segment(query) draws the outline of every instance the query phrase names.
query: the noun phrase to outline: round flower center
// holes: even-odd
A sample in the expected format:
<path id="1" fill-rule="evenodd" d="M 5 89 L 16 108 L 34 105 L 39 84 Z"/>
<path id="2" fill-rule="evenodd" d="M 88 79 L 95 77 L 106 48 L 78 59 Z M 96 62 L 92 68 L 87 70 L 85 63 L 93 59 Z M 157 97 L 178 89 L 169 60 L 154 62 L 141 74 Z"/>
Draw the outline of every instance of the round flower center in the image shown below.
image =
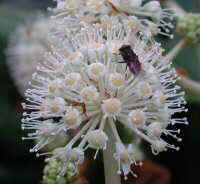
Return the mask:
<path id="1" fill-rule="evenodd" d="M 114 116 L 118 114 L 121 110 L 121 103 L 118 99 L 112 98 L 113 99 L 104 100 L 102 106 L 103 112 L 108 116 Z"/>
<path id="2" fill-rule="evenodd" d="M 45 111 L 47 108 L 46 104 L 41 104 L 39 108 L 40 111 Z"/>
<path id="3" fill-rule="evenodd" d="M 59 105 L 55 103 L 56 104 L 52 104 L 51 108 L 50 108 L 52 113 L 57 113 L 61 111 L 59 110 L 61 110 Z"/>
<path id="4" fill-rule="evenodd" d="M 54 81 L 53 81 L 49 84 L 48 88 L 49 92 L 54 93 L 59 92 L 59 91 L 61 88 L 60 81 L 56 80 Z"/>
<path id="5" fill-rule="evenodd" d="M 67 58 L 69 62 L 73 64 L 73 63 L 76 64 L 80 63 L 83 59 L 83 55 L 79 52 L 71 52 L 68 56 Z"/>
<path id="6" fill-rule="evenodd" d="M 130 162 L 128 153 L 127 152 L 124 152 L 120 153 L 120 161 L 125 164 L 128 164 Z"/>
<path id="7" fill-rule="evenodd" d="M 102 148 L 104 148 L 106 144 L 107 139 L 108 139 L 106 134 L 104 132 L 100 130 L 95 130 L 91 132 L 90 131 L 88 138 L 88 140 L 90 147 L 97 149 Z"/>
<path id="8" fill-rule="evenodd" d="M 64 110 L 65 103 L 64 99 L 63 99 L 59 97 L 58 97 L 54 99 L 52 103 L 50 102 L 49 101 L 50 105 L 50 110 L 52 113 L 56 113 L 61 112 Z"/>
<path id="9" fill-rule="evenodd" d="M 134 110 L 130 112 L 129 115 L 130 119 L 133 124 L 137 126 L 140 125 L 144 125 L 146 119 L 145 114 L 143 111 L 139 110 Z"/>
<path id="10" fill-rule="evenodd" d="M 68 152 L 68 156 L 70 160 L 70 161 L 74 162 L 78 162 L 80 158 L 80 157 L 83 153 L 82 154 L 77 151 L 77 149 L 72 149 Z"/>
<path id="11" fill-rule="evenodd" d="M 71 110 L 70 111 L 65 113 L 65 117 L 64 120 L 65 118 L 65 123 L 70 126 L 73 126 L 80 123 L 79 118 L 79 111 L 75 109 Z"/>
<path id="12" fill-rule="evenodd" d="M 147 131 L 149 136 L 153 137 L 154 138 L 159 138 L 161 136 L 162 132 L 162 128 L 160 123 L 156 122 L 153 123 L 152 123 L 148 126 L 148 130 Z"/>
<path id="13" fill-rule="evenodd" d="M 70 127 L 72 127 L 79 126 L 81 122 L 81 119 L 79 111 L 76 109 L 68 109 L 67 112 L 66 111 L 64 118 L 63 116 L 64 123 Z"/>
<path id="14" fill-rule="evenodd" d="M 137 31 L 139 30 L 140 25 L 138 20 L 136 19 L 131 19 L 128 24 L 128 25 L 132 30 Z"/>
<path id="15" fill-rule="evenodd" d="M 83 100 L 88 101 L 96 100 L 97 99 L 99 95 L 96 88 L 92 86 L 87 87 L 83 88 L 81 92 L 80 93 L 83 99 Z"/>
<path id="16" fill-rule="evenodd" d="M 122 75 L 117 73 L 113 74 L 111 74 L 109 79 L 110 81 L 111 86 L 115 88 L 118 88 L 123 86 L 125 82 Z"/>
<path id="17" fill-rule="evenodd" d="M 63 70 L 64 66 L 65 66 L 63 62 L 59 62 L 61 63 L 57 63 L 53 64 L 53 66 L 56 71 L 60 71 Z"/>
<path id="18" fill-rule="evenodd" d="M 76 73 L 70 73 L 72 74 L 68 74 L 65 79 L 65 84 L 68 86 L 72 86 L 76 85 L 81 78 L 80 74 Z"/>
<path id="19" fill-rule="evenodd" d="M 74 118 L 74 114 L 67 114 L 67 119 L 66 123 L 69 125 L 73 125 L 76 124 L 77 120 L 75 116 Z"/>
<path id="20" fill-rule="evenodd" d="M 140 82 L 138 88 L 137 92 L 139 97 L 143 98 L 147 98 L 151 96 L 152 92 L 152 88 L 150 84 L 147 82 Z"/>
<path id="21" fill-rule="evenodd" d="M 104 75 L 105 71 L 105 66 L 101 63 L 94 63 L 88 66 L 88 73 L 89 77 L 95 80 L 96 80 L 100 79 L 98 78 Z"/>

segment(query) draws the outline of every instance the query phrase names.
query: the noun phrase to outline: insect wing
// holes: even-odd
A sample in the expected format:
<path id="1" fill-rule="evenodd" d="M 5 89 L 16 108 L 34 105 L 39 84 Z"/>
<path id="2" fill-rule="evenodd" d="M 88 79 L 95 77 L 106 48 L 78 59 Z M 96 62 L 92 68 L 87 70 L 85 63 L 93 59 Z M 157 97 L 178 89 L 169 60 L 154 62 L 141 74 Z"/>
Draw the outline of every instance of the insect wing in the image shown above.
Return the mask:
<path id="1" fill-rule="evenodd" d="M 128 65 L 129 69 L 134 75 L 138 75 L 141 70 L 141 62 L 140 64 L 139 60 L 136 60 L 132 61 L 126 64 Z"/>

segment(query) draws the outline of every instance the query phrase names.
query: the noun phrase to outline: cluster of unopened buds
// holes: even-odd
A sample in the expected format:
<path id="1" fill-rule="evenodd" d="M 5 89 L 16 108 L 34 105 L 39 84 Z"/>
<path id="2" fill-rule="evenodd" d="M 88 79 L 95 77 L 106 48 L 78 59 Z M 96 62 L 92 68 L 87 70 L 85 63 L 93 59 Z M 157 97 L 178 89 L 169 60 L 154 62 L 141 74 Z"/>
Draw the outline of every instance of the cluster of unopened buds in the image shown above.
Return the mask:
<path id="1" fill-rule="evenodd" d="M 106 10 L 120 12 L 120 17 L 132 15 L 129 18 L 136 20 L 134 15 L 150 16 L 152 18 L 159 18 L 157 26 L 161 26 L 159 17 L 166 15 L 156 0 L 143 5 L 140 0 L 124 1 L 98 1 L 93 0 L 87 1 L 87 6 L 84 6 L 83 11 L 79 9 L 84 1 L 58 1 L 58 8 L 53 10 L 58 14 L 54 17 L 62 17 L 65 22 L 69 16 L 74 19 L 78 19 L 84 26 L 72 36 L 71 31 L 65 32 L 65 36 L 62 40 L 62 49 L 56 45 L 52 45 L 50 51 L 45 53 L 44 58 L 44 62 L 37 67 L 37 71 L 33 76 L 33 80 L 30 84 L 31 88 L 26 91 L 27 103 L 22 103 L 23 107 L 26 111 L 22 120 L 22 129 L 34 130 L 28 134 L 28 139 L 35 139 L 37 143 L 30 151 L 37 152 L 53 141 L 63 132 L 67 134 L 72 132 L 74 134 L 64 147 L 59 147 L 48 153 L 41 153 L 49 157 L 45 161 L 59 160 L 60 164 L 60 174 L 64 176 L 68 164 L 71 163 L 78 165 L 82 163 L 84 159 L 84 152 L 90 148 L 97 150 L 94 156 L 95 159 L 100 150 L 110 149 L 106 146 L 110 135 L 105 133 L 105 127 L 109 125 L 111 132 L 115 138 L 116 151 L 113 156 L 119 164 L 118 172 L 120 175 L 122 170 L 126 178 L 129 173 L 136 175 L 129 167 L 133 164 L 142 164 L 137 162 L 133 153 L 134 148 L 131 144 L 127 146 L 123 143 L 118 131 L 118 124 L 121 124 L 128 129 L 139 139 L 143 139 L 150 144 L 153 154 L 157 154 L 170 148 L 177 150 L 180 148 L 163 140 L 163 135 L 169 135 L 179 141 L 182 139 L 175 135 L 180 133 L 179 129 L 175 130 L 171 130 L 171 125 L 178 124 L 187 124 L 186 118 L 172 118 L 175 113 L 186 111 L 185 106 L 184 93 L 175 83 L 178 78 L 174 69 L 171 68 L 170 64 L 162 54 L 163 50 L 159 43 L 146 38 L 145 32 L 140 31 L 135 33 L 132 28 L 117 19 L 117 24 L 113 24 L 107 25 L 98 23 L 91 26 L 86 25 L 82 18 L 90 14 L 87 7 L 96 6 L 90 10 L 99 11 L 111 15 Z M 71 13 L 73 13 L 78 17 L 72 17 Z M 58 27 L 57 34 L 61 28 Z M 166 25 L 162 20 L 161 24 Z M 141 19 L 137 22 L 145 21 Z M 55 37 L 55 31 L 52 36 Z M 74 168 L 74 172 L 78 171 Z"/>

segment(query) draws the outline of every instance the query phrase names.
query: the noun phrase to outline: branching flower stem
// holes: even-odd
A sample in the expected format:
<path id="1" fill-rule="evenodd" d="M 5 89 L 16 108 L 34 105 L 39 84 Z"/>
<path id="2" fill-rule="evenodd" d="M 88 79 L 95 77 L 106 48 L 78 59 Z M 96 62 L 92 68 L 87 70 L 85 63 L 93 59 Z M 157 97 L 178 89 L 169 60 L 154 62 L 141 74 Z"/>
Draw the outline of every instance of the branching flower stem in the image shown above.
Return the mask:
<path id="1" fill-rule="evenodd" d="M 186 77 L 181 75 L 180 78 L 181 79 L 176 82 L 180 85 L 180 86 L 184 88 L 185 91 L 190 92 L 195 95 L 200 95 L 200 83 L 192 80 Z"/>
<path id="2" fill-rule="evenodd" d="M 188 78 L 182 75 L 180 75 L 180 80 L 177 80 L 177 84 L 178 84 L 186 91 L 191 93 L 195 95 L 199 95 L 200 93 L 200 83 L 199 83 Z M 173 61 L 173 60 L 178 54 L 186 45 L 187 43 L 187 39 L 183 38 L 183 39 L 179 41 L 177 45 L 166 55 L 165 60 L 166 62 Z"/>
<path id="3" fill-rule="evenodd" d="M 187 43 L 187 39 L 184 38 L 180 40 L 177 44 L 165 57 L 165 61 L 168 62 L 172 61 L 184 47 L 185 47 Z"/>

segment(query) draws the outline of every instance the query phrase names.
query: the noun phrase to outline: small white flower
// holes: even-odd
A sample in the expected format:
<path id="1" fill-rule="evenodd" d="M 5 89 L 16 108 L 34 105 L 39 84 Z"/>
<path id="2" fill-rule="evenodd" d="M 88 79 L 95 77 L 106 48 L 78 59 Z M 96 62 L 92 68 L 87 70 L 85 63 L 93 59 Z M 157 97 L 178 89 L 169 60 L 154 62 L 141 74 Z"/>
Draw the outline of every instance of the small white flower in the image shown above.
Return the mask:
<path id="1" fill-rule="evenodd" d="M 66 130 L 69 129 L 74 129 L 78 127 L 81 123 L 81 118 L 80 114 L 78 110 L 73 108 L 68 108 L 65 113 L 63 117 L 64 126 L 66 126 Z"/>
<path id="2" fill-rule="evenodd" d="M 152 1 L 147 3 L 142 7 L 148 12 L 153 13 L 155 14 L 153 15 L 152 13 L 152 16 L 155 16 L 155 18 L 160 19 L 162 15 L 162 9 L 159 2 L 157 1 Z"/>
<path id="3" fill-rule="evenodd" d="M 48 89 L 49 93 L 55 94 L 56 95 L 60 95 L 62 88 L 62 81 L 60 79 L 56 79 L 52 81 L 51 81 L 48 86 Z"/>
<path id="4" fill-rule="evenodd" d="M 152 94 L 152 89 L 151 85 L 147 82 L 140 82 L 137 86 L 136 95 L 137 93 L 138 97 L 143 98 L 145 99 L 150 97 Z"/>
<path id="5" fill-rule="evenodd" d="M 135 126 L 137 127 L 141 127 L 145 124 L 146 120 L 146 116 L 144 112 L 144 111 L 137 109 L 139 110 L 133 110 L 129 112 L 130 123 Z"/>
<path id="6" fill-rule="evenodd" d="M 110 12 L 110 9 L 105 5 L 104 1 L 100 0 L 88 0 L 87 5 L 90 9 L 91 12 L 95 13 L 99 13 L 106 14 Z"/>
<path id="7" fill-rule="evenodd" d="M 106 149 L 106 146 L 108 138 L 106 134 L 101 130 L 93 130 L 95 131 L 91 131 L 87 136 L 87 138 L 89 145 L 89 147 L 99 150 L 97 149 Z"/>
<path id="8" fill-rule="evenodd" d="M 66 174 L 66 170 L 67 166 L 71 163 L 75 164 L 76 166 L 82 164 L 84 160 L 84 154 L 83 150 L 77 147 L 72 148 L 71 145 L 68 145 L 68 146 L 56 148 L 52 153 L 52 157 L 51 158 L 47 158 L 46 161 L 51 161 L 55 159 L 57 159 L 61 161 L 59 170 L 60 170 L 59 176 L 60 175 L 64 175 Z M 74 173 L 75 175 L 77 172 L 77 168 L 75 168 Z"/>
<path id="9" fill-rule="evenodd" d="M 111 88 L 115 89 L 119 89 L 123 87 L 125 85 L 125 81 L 123 75 L 119 73 L 113 73 L 109 75 L 109 83 L 111 87 Z"/>
<path id="10" fill-rule="evenodd" d="M 147 133 L 151 138 L 155 139 L 159 139 L 162 133 L 162 127 L 161 123 L 157 122 L 155 122 L 151 123 L 150 125 L 148 125 L 147 129 Z"/>
<path id="11" fill-rule="evenodd" d="M 79 73 L 73 72 L 71 73 L 66 75 L 65 79 L 64 80 L 65 87 L 71 89 L 76 89 L 79 84 L 79 83 L 81 79 L 81 75 Z"/>
<path id="12" fill-rule="evenodd" d="M 135 11 L 133 10 L 141 6 L 142 2 L 142 0 L 125 0 L 127 1 L 123 0 L 120 0 L 120 8 L 121 10 L 129 13 L 133 13 Z"/>
<path id="13" fill-rule="evenodd" d="M 132 159 L 130 155 L 132 151 L 132 148 L 133 150 L 131 143 L 126 150 L 125 146 L 121 143 L 117 142 L 116 145 L 116 153 L 114 153 L 114 157 L 118 162 L 119 163 L 119 167 L 118 174 L 121 174 L 120 168 L 121 168 L 125 176 L 125 179 L 127 179 L 127 175 L 131 172 L 134 177 L 138 177 L 132 172 L 131 167 L 131 165 L 136 162 L 133 158 Z"/>
<path id="14" fill-rule="evenodd" d="M 100 77 L 104 76 L 104 75 L 106 71 L 105 66 L 101 63 L 93 63 L 89 65 L 88 68 L 88 74 L 91 79 L 95 80 L 99 80 L 100 78 Z"/>
<path id="15" fill-rule="evenodd" d="M 88 101 L 94 101 L 98 99 L 99 95 L 99 93 L 98 93 L 96 88 L 93 86 L 88 86 L 90 87 L 86 87 L 81 90 L 80 94 L 83 100 L 83 101 L 87 102 Z"/>
<path id="16" fill-rule="evenodd" d="M 70 52 L 67 58 L 67 62 L 69 62 L 71 64 L 78 65 L 82 63 L 83 59 L 83 54 L 82 53 L 77 51 L 78 52 Z"/>
<path id="17" fill-rule="evenodd" d="M 114 117 L 120 113 L 121 109 L 121 103 L 118 99 L 114 98 L 109 99 L 105 100 L 104 99 L 102 106 L 101 104 L 103 112 L 105 115 L 106 116 L 111 117 L 109 116 Z"/>

